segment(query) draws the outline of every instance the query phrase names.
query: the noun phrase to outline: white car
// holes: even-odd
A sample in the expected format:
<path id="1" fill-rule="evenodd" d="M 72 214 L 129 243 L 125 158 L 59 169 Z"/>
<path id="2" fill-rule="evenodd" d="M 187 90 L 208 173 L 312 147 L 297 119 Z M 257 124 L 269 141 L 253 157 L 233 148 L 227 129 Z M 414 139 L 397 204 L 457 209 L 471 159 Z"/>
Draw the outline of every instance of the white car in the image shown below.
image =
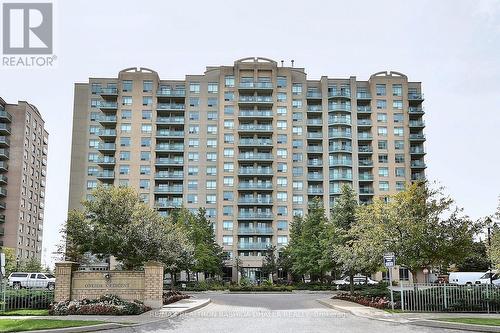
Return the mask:
<path id="1" fill-rule="evenodd" d="M 50 290 L 55 290 L 55 276 L 51 274 L 38 272 L 36 273 L 14 272 L 9 275 L 8 280 L 9 286 L 15 289 L 28 288 L 46 288 Z"/>
<path id="2" fill-rule="evenodd" d="M 374 285 L 378 284 L 378 282 L 374 280 L 371 279 L 371 278 L 360 275 L 355 275 L 353 281 L 355 285 L 367 284 L 370 285 Z M 342 285 L 348 285 L 350 284 L 350 280 L 349 276 L 339 280 L 335 280 L 333 284 Z"/>
<path id="3" fill-rule="evenodd" d="M 479 278 L 480 279 L 475 280 L 475 284 L 490 284 L 492 281 L 493 285 L 497 285 L 500 286 L 500 272 L 496 271 L 490 272 L 489 271 Z M 490 278 L 491 276 L 491 280 Z"/>

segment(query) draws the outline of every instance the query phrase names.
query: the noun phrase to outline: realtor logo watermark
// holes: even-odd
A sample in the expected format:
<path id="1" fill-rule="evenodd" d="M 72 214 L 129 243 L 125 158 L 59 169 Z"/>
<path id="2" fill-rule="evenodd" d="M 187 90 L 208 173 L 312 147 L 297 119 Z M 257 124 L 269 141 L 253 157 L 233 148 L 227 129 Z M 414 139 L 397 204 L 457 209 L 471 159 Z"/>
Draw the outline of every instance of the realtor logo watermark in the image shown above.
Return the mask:
<path id="1" fill-rule="evenodd" d="M 57 58 L 53 53 L 53 3 L 3 3 L 2 9 L 3 35 L 2 33 L 3 47 L 2 67 L 52 67 Z"/>

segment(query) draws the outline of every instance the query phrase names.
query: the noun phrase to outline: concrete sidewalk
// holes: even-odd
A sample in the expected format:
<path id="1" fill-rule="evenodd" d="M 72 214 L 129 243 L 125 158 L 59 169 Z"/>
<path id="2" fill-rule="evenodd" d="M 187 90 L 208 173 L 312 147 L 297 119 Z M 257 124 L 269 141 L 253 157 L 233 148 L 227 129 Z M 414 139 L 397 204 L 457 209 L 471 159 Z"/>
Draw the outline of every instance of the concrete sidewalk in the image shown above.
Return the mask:
<path id="1" fill-rule="evenodd" d="M 466 313 L 391 313 L 382 310 L 365 306 L 352 302 L 335 299 L 328 298 L 316 300 L 321 304 L 341 312 L 349 313 L 355 316 L 370 319 L 386 321 L 403 324 L 407 324 L 448 329 L 456 329 L 481 332 L 500 332 L 500 326 L 477 325 L 457 323 L 438 321 L 437 318 L 500 318 L 500 314 Z"/>
<path id="2" fill-rule="evenodd" d="M 68 328 L 30 331 L 36 333 L 42 333 L 59 332 L 63 333 L 78 332 L 87 332 L 119 328 L 126 326 L 137 326 L 170 319 L 186 313 L 194 311 L 208 305 L 212 300 L 208 298 L 203 299 L 191 298 L 178 301 L 174 303 L 164 306 L 160 309 L 155 309 L 139 315 L 127 316 L 90 315 L 47 316 L 2 316 L 0 319 L 46 319 L 69 320 L 95 320 L 109 322 L 103 324 L 88 326 L 84 326 Z"/>

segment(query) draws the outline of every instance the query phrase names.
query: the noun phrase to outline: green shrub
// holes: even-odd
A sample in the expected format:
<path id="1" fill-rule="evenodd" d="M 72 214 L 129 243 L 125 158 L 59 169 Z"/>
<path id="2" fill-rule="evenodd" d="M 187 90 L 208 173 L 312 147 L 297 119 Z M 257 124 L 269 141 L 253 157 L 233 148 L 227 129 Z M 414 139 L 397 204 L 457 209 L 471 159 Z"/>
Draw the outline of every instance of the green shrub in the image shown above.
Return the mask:
<path id="1" fill-rule="evenodd" d="M 246 286 L 239 285 L 241 286 L 231 286 L 230 285 L 229 290 L 233 292 L 291 292 L 293 291 L 293 287 L 289 286 L 271 286 L 263 285 L 259 286 L 251 285 L 244 285 Z"/>
<path id="2" fill-rule="evenodd" d="M 123 300 L 115 295 L 104 295 L 96 299 L 83 299 L 79 301 L 62 301 L 53 305 L 49 312 L 50 315 L 138 315 L 150 310 L 151 308 L 146 306 L 141 302 L 136 300 L 130 301 Z"/>

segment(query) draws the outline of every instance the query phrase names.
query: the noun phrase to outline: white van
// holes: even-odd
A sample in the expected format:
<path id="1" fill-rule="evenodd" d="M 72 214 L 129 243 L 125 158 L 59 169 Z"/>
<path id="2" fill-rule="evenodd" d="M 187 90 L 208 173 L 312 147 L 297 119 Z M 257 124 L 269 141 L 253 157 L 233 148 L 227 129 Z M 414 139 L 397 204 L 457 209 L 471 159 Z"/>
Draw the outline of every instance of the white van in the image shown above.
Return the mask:
<path id="1" fill-rule="evenodd" d="M 449 283 L 451 284 L 464 285 L 475 284 L 475 281 L 482 277 L 485 273 L 486 272 L 451 272 L 449 275 Z"/>
<path id="2" fill-rule="evenodd" d="M 488 271 L 485 274 L 475 281 L 475 284 L 490 284 L 490 280 L 494 285 L 499 285 L 500 287 L 500 272 L 493 270 L 492 272 Z M 491 281 L 490 279 L 491 276 Z"/>

